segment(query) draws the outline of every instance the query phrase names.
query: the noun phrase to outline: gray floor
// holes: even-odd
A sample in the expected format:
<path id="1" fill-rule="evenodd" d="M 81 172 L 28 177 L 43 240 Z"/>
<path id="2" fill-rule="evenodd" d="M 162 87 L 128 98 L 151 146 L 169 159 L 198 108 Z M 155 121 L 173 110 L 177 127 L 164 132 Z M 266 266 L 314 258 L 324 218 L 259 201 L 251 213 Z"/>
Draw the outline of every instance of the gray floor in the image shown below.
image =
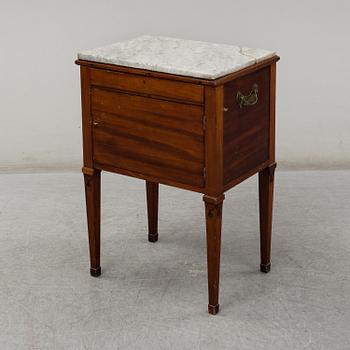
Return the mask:
<path id="1" fill-rule="evenodd" d="M 221 286 L 221 312 L 216 317 L 206 314 L 207 297 L 205 244 L 203 208 L 201 195 L 163 186 L 160 195 L 160 240 L 157 244 L 147 243 L 144 195 L 144 185 L 142 181 L 110 174 L 103 174 L 102 276 L 97 279 L 89 276 L 85 208 L 81 175 L 76 173 L 0 175 L 0 349 L 192 349 L 281 349 L 285 350 L 312 349 L 350 350 L 350 171 L 312 172 L 279 172 L 277 176 L 273 246 L 273 267 L 269 275 L 259 273 L 258 209 L 255 177 L 227 193 L 224 208 Z"/>

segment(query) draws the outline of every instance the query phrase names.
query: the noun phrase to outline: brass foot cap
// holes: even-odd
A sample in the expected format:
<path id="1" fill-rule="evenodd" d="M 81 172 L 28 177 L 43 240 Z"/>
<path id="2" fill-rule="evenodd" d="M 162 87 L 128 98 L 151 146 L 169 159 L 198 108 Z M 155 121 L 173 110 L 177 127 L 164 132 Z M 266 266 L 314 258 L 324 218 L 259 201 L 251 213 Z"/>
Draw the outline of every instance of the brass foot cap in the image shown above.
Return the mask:
<path id="1" fill-rule="evenodd" d="M 268 273 L 270 271 L 271 267 L 271 263 L 267 264 L 260 264 L 260 271 L 266 273 Z"/>
<path id="2" fill-rule="evenodd" d="M 99 277 L 101 274 L 101 267 L 97 267 L 99 268 L 90 268 L 90 275 L 94 277 Z"/>
<path id="3" fill-rule="evenodd" d="M 158 233 L 154 234 L 149 234 L 148 237 L 149 242 L 157 242 L 158 240 Z"/>
<path id="4" fill-rule="evenodd" d="M 208 304 L 208 310 L 209 314 L 216 315 L 219 311 L 219 304 L 213 305 Z"/>

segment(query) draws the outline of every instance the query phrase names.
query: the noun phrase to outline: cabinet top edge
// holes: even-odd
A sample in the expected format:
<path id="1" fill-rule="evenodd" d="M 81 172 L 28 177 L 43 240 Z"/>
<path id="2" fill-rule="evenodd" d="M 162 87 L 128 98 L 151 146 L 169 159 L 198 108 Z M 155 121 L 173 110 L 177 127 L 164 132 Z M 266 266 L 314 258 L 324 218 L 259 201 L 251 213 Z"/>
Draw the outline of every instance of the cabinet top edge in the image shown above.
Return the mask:
<path id="1" fill-rule="evenodd" d="M 157 72 L 157 71 L 114 65 L 116 64 L 101 63 L 93 61 L 84 60 L 80 59 L 74 60 L 77 65 L 86 67 L 90 68 L 99 69 L 121 73 L 150 77 L 169 80 L 178 81 L 201 85 L 215 86 L 219 86 L 244 75 L 273 64 L 280 60 L 280 58 L 277 54 L 273 56 L 268 58 L 249 66 L 228 74 L 215 79 L 207 79 L 187 76 L 169 73 Z"/>

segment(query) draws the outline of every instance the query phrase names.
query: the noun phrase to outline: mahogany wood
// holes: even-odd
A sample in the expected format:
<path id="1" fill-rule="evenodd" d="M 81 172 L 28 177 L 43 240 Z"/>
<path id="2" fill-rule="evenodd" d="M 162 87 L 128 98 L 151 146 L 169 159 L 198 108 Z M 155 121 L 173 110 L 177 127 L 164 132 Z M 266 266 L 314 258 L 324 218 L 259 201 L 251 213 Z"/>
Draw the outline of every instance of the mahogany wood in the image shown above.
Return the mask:
<path id="1" fill-rule="evenodd" d="M 158 239 L 158 208 L 159 188 L 159 184 L 154 182 L 146 181 L 146 190 L 147 202 L 148 224 L 148 240 L 151 242 L 156 242 Z"/>
<path id="2" fill-rule="evenodd" d="M 220 264 L 221 235 L 222 215 L 222 203 L 224 198 L 223 191 L 223 103 L 224 93 L 223 86 L 213 87 L 205 86 L 205 117 L 206 122 L 205 145 L 206 145 L 205 152 L 206 176 L 205 193 L 203 199 L 205 203 L 206 223 L 207 251 L 208 287 L 209 299 L 208 312 L 215 315 L 219 310 L 219 286 Z"/>
<path id="3" fill-rule="evenodd" d="M 270 90 L 269 113 L 269 158 L 271 162 L 275 162 L 275 111 L 276 89 L 276 62 L 275 62 L 270 65 Z"/>
<path id="4" fill-rule="evenodd" d="M 94 86 L 107 87 L 126 92 L 132 92 L 140 94 L 144 94 L 150 97 L 170 99 L 171 100 L 178 100 L 182 102 L 201 104 L 203 104 L 203 86 L 195 84 L 181 82 L 149 77 L 140 76 L 133 74 L 129 74 L 122 72 L 110 72 L 99 69 L 91 69 L 91 84 Z"/>
<path id="5" fill-rule="evenodd" d="M 270 166 L 259 172 L 259 202 L 260 224 L 260 243 L 261 259 L 261 263 L 260 267 L 261 271 L 266 273 L 270 271 L 271 261 L 271 244 L 272 222 L 273 201 L 274 181 L 274 174 L 276 166 L 276 162 L 270 165 Z"/>
<path id="6" fill-rule="evenodd" d="M 101 193 L 100 189 L 101 177 L 101 171 L 94 169 L 83 168 L 85 185 L 86 205 L 87 213 L 88 231 L 90 254 L 90 272 L 92 276 L 97 277 L 101 274 L 100 257 L 100 201 Z"/>
<path id="7" fill-rule="evenodd" d="M 252 169 L 240 176 L 236 178 L 224 185 L 224 191 L 226 191 L 239 184 L 250 177 L 256 174 L 265 168 L 270 164 L 270 161 L 269 160 Z"/>
<path id="8" fill-rule="evenodd" d="M 209 294 L 208 312 L 214 315 L 219 312 L 219 288 L 220 266 L 221 240 L 222 212 L 222 206 L 224 198 L 224 194 L 218 197 L 212 197 L 204 194 L 203 199 L 205 203 L 206 228 L 207 246 L 207 259 L 208 281 L 208 296 Z"/>
<path id="9" fill-rule="evenodd" d="M 215 87 L 210 87 L 206 86 L 205 89 L 205 162 L 206 175 L 205 182 L 205 194 L 214 197 L 222 196 L 223 191 L 223 115 L 223 86 Z"/>
<path id="10" fill-rule="evenodd" d="M 149 241 L 154 242 L 158 240 L 158 200 L 160 183 L 203 193 L 206 224 L 209 305 L 208 312 L 215 315 L 219 310 L 219 287 L 222 210 L 224 192 L 253 175 L 259 172 L 259 190 L 261 257 L 261 271 L 268 272 L 270 266 L 272 215 L 275 157 L 275 102 L 276 62 L 280 59 L 276 56 L 215 80 L 202 79 L 80 60 L 75 62 L 81 66 L 81 94 L 82 104 L 84 172 L 91 267 L 91 275 L 97 276 L 101 273 L 100 258 L 100 170 L 113 172 L 146 180 L 146 187 Z M 258 102 L 254 105 L 240 108 L 236 101 L 237 91 L 248 95 L 254 83 L 258 85 Z"/>
<path id="11" fill-rule="evenodd" d="M 82 115 L 82 126 L 83 148 L 83 159 L 85 167 L 93 168 L 92 147 L 92 137 L 91 118 L 90 109 L 91 111 L 90 90 L 90 68 L 83 66 L 80 67 L 81 87 L 81 93 Z"/>
<path id="12" fill-rule="evenodd" d="M 203 130 L 203 113 L 201 107 L 165 101 L 138 96 L 132 96 L 122 93 L 93 88 L 91 96 L 93 119 L 93 134 L 94 160 L 100 164 L 112 165 L 117 164 L 121 168 L 200 187 L 203 186 L 204 153 Z"/>
<path id="13" fill-rule="evenodd" d="M 269 66 L 260 70 L 234 80 L 225 85 L 225 94 L 224 107 L 226 111 L 224 115 L 224 183 L 225 185 L 265 162 L 269 159 L 269 129 L 270 89 L 269 85 L 270 73 Z M 236 97 L 238 90 L 247 96 L 254 84 L 258 84 L 258 102 L 253 106 L 249 106 L 241 108 L 236 101 Z"/>
<path id="14" fill-rule="evenodd" d="M 156 182 L 175 187 L 188 190 L 193 191 L 200 193 L 203 193 L 203 188 L 196 186 L 185 184 L 179 183 L 178 181 L 167 179 L 156 177 L 158 176 L 144 174 L 137 171 L 132 171 L 121 168 L 113 165 L 101 164 L 95 161 L 94 163 L 94 167 L 101 170 L 133 177 L 140 179 L 147 180 L 152 182 Z"/>

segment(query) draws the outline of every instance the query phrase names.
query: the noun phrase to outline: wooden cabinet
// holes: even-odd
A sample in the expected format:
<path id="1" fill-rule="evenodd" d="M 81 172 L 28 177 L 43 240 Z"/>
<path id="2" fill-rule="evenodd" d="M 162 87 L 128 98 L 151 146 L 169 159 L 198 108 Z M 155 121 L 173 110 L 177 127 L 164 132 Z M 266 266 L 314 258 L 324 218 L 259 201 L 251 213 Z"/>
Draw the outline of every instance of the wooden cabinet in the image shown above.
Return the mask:
<path id="1" fill-rule="evenodd" d="M 96 277 L 101 273 L 100 260 L 100 171 L 109 171 L 146 180 L 148 217 L 149 223 L 149 240 L 154 243 L 158 238 L 158 189 L 160 183 L 203 193 L 206 213 L 209 300 L 209 313 L 218 313 L 219 278 L 222 206 L 225 192 L 252 175 L 259 173 L 260 226 L 261 248 L 261 271 L 268 272 L 270 268 L 270 258 L 273 186 L 275 163 L 275 83 L 277 55 L 271 55 L 231 73 L 210 79 L 169 73 L 81 59 L 77 61 L 81 68 L 81 86 L 83 126 L 84 175 L 85 179 L 91 266 L 91 274 Z"/>

